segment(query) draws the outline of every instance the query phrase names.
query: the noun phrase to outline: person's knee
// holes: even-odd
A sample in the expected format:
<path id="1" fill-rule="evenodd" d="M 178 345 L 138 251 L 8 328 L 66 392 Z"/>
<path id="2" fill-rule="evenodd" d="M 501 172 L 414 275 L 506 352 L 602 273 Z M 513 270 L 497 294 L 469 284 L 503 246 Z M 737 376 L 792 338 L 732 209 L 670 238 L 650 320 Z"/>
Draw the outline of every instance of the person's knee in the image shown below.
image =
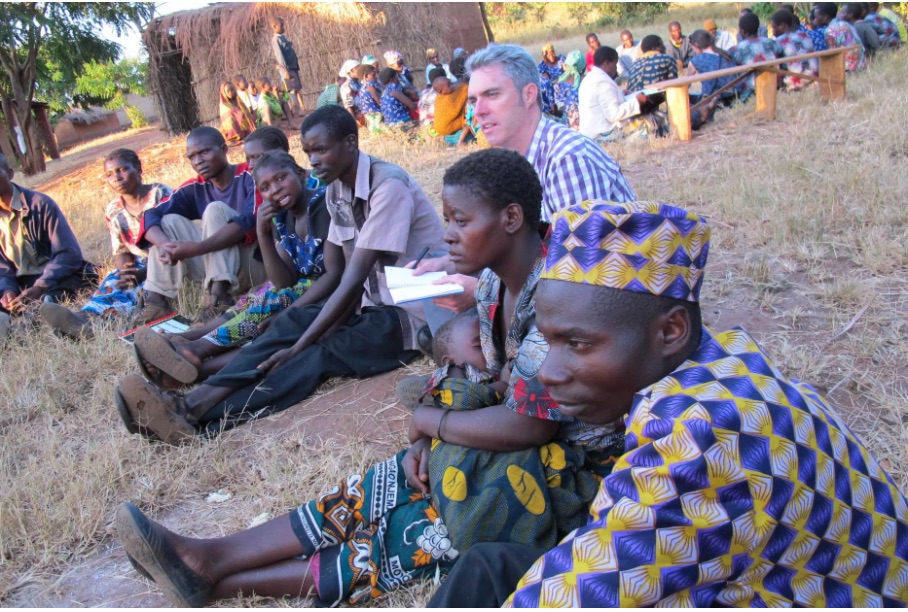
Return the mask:
<path id="1" fill-rule="evenodd" d="M 182 234 L 190 228 L 193 223 L 181 215 L 173 214 L 169 214 L 162 217 L 160 225 L 161 228 L 169 240 L 179 240 Z M 153 246 L 152 249 L 158 248 Z"/>

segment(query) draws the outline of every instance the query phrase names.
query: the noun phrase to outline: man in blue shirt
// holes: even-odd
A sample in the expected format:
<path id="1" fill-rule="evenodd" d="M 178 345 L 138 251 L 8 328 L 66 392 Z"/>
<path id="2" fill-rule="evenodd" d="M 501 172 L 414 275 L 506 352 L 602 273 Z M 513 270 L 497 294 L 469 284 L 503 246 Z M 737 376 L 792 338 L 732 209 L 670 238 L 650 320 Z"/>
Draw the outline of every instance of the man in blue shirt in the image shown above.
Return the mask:
<path id="1" fill-rule="evenodd" d="M 187 156 L 198 176 L 186 182 L 159 206 L 144 212 L 138 243 L 150 246 L 145 305 L 136 317 L 136 324 L 144 324 L 173 312 L 171 302 L 176 296 L 185 276 L 205 282 L 205 308 L 199 313 L 199 321 L 212 318 L 234 303 L 232 295 L 264 280 L 262 266 L 253 264 L 252 255 L 256 244 L 255 221 L 256 189 L 247 164 L 232 165 L 228 162 L 226 142 L 220 132 L 214 128 L 203 126 L 192 131 L 187 139 Z M 201 220 L 201 228 L 193 222 Z"/>
<path id="2" fill-rule="evenodd" d="M 98 278 L 93 264 L 84 261 L 80 247 L 73 232 L 58 205 L 47 195 L 18 186 L 12 182 L 14 173 L 5 157 L 0 154 L 0 333 L 0 342 L 5 337 L 9 320 L 8 315 L 37 300 L 54 301 L 88 286 Z"/>

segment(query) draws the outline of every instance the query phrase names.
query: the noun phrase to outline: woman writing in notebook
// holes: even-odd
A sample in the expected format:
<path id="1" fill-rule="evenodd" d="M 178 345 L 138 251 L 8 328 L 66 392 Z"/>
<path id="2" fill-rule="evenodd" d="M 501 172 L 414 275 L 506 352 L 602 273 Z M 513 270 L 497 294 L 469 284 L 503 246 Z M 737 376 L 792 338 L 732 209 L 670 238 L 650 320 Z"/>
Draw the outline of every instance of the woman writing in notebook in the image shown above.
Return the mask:
<path id="1" fill-rule="evenodd" d="M 463 472 L 440 485 L 430 491 L 429 466 L 433 438 L 449 445 L 498 453 L 546 446 L 590 431 L 559 412 L 534 375 L 544 359 L 546 346 L 535 325 L 534 295 L 545 255 L 537 230 L 543 193 L 534 169 L 520 154 L 502 149 L 488 149 L 463 158 L 445 173 L 442 197 L 451 257 L 459 273 L 482 273 L 477 290 L 481 349 L 489 375 L 508 383 L 502 402 L 496 405 L 464 411 L 422 406 L 415 409 L 410 428 L 411 447 L 364 473 L 348 477 L 323 496 L 257 527 L 221 538 L 197 539 L 180 536 L 153 522 L 131 504 L 123 504 L 117 514 L 116 531 L 126 551 L 176 606 L 196 606 L 241 594 L 276 597 L 312 595 L 323 605 L 365 602 L 407 582 L 451 566 L 473 539 L 473 533 L 453 533 L 429 496 L 444 496 L 478 513 L 477 523 L 458 521 L 465 529 L 491 535 L 484 540 L 523 543 L 542 534 L 521 529 L 521 518 L 564 505 L 560 493 L 570 477 L 528 485 L 528 478 L 511 479 L 511 471 L 494 486 L 507 489 L 517 503 L 491 506 L 481 492 L 472 490 Z M 545 535 L 554 539 L 583 522 L 589 500 L 577 499 L 568 520 L 555 519 Z M 565 453 L 548 454 L 548 461 L 555 470 L 565 467 Z"/>
<path id="2" fill-rule="evenodd" d="M 136 334 L 135 345 L 140 365 L 146 377 L 162 386 L 171 387 L 197 382 L 218 371 L 230 359 L 232 351 L 256 338 L 265 330 L 272 317 L 292 305 L 301 306 L 318 302 L 328 297 L 336 286 L 340 276 L 342 254 L 337 246 L 326 241 L 330 219 L 326 207 L 324 186 L 319 187 L 287 152 L 271 150 L 258 160 L 253 174 L 263 202 L 256 215 L 260 249 L 269 282 L 250 292 L 226 313 L 227 321 L 220 317 L 208 325 L 168 338 L 144 328 Z"/>

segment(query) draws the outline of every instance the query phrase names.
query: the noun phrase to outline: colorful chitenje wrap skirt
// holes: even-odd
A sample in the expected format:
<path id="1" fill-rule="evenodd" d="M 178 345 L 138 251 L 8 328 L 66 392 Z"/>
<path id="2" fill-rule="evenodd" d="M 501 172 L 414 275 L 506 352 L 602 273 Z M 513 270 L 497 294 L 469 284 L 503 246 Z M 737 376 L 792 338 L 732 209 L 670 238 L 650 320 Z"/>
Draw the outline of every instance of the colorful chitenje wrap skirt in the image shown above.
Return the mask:
<path id="1" fill-rule="evenodd" d="M 447 527 L 454 547 L 462 551 L 479 542 L 511 542 L 543 549 L 551 548 L 571 531 L 587 522 L 589 505 L 596 494 L 602 479 L 610 473 L 616 460 L 624 451 L 623 437 L 617 436 L 612 448 L 594 451 L 560 441 L 553 441 L 543 446 L 510 452 L 491 452 L 462 447 L 437 440 L 433 441 L 429 470 L 433 503 Z M 489 386 L 462 379 L 446 378 L 431 392 L 436 407 L 454 410 L 470 410 L 500 404 L 500 397 Z"/>
<path id="2" fill-rule="evenodd" d="M 313 282 L 311 278 L 303 278 L 291 287 L 276 289 L 270 281 L 244 295 L 235 305 L 226 311 L 225 315 L 231 318 L 225 323 L 207 334 L 205 338 L 214 344 L 225 347 L 236 347 L 251 341 L 261 335 L 259 324 L 289 307 L 307 291 Z"/>
<path id="3" fill-rule="evenodd" d="M 585 523 L 589 506 L 602 476 L 610 472 L 614 461 L 608 451 L 592 454 L 562 443 L 511 453 L 496 453 L 462 448 L 435 440 L 430 461 L 431 499 L 408 486 L 402 463 L 406 450 L 372 467 L 367 473 L 350 475 L 325 494 L 290 513 L 292 527 L 305 552 L 302 557 L 309 560 L 321 605 L 362 604 L 418 578 L 435 576 L 436 571 L 449 569 L 470 544 L 481 542 L 509 542 L 538 546 L 553 546 L 566 532 Z M 432 392 L 439 405 L 451 409 L 475 409 L 499 403 L 499 396 L 484 385 L 447 378 Z M 449 465 L 458 471 L 447 473 Z"/>

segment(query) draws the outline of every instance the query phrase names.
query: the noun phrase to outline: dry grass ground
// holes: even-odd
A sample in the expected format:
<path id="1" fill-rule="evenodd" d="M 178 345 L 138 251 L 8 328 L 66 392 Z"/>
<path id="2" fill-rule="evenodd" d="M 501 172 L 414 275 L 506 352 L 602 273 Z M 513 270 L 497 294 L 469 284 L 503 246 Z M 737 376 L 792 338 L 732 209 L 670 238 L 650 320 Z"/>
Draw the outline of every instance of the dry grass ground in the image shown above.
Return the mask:
<path id="1" fill-rule="evenodd" d="M 849 78 L 847 101 L 822 105 L 814 92 L 780 96 L 778 122 L 756 120 L 751 105 L 725 112 L 691 142 L 632 143 L 610 147 L 640 197 L 675 203 L 708 215 L 713 225 L 713 248 L 703 296 L 706 323 L 718 329 L 742 323 L 756 335 L 786 374 L 809 381 L 823 391 L 893 475 L 903 491 L 908 490 L 908 320 L 908 206 L 908 134 L 903 127 L 908 108 L 904 89 L 908 52 L 880 59 L 869 72 Z M 136 370 L 129 348 L 107 330 L 91 342 L 73 343 L 39 328 L 16 337 L 0 354 L 0 567 L 0 601 L 7 605 L 163 605 L 165 601 L 130 569 L 110 530 L 117 504 L 129 500 L 184 533 L 210 537 L 243 528 L 262 513 L 278 514 L 323 491 L 352 469 L 362 469 L 402 445 L 406 414 L 393 404 L 392 383 L 406 371 L 367 382 L 335 381 L 301 406 L 208 443 L 176 449 L 148 444 L 124 433 L 110 395 L 117 379 Z M 90 259 L 110 261 L 101 215 L 109 197 L 97 162 L 67 175 L 50 193 L 63 206 Z M 368 139 L 362 149 L 406 167 L 438 205 L 443 170 L 462 154 L 437 145 Z M 191 174 L 178 138 L 142 150 L 147 179 L 175 185 Z M 379 601 L 379 605 L 421 605 L 433 588 L 428 581 Z M 209 493 L 222 490 L 232 495 L 225 503 L 206 501 Z M 428 362 L 420 361 L 410 371 L 425 371 Z M 305 600 L 276 602 L 280 605 L 306 605 Z M 295 137 L 292 152 L 304 160 Z"/>

